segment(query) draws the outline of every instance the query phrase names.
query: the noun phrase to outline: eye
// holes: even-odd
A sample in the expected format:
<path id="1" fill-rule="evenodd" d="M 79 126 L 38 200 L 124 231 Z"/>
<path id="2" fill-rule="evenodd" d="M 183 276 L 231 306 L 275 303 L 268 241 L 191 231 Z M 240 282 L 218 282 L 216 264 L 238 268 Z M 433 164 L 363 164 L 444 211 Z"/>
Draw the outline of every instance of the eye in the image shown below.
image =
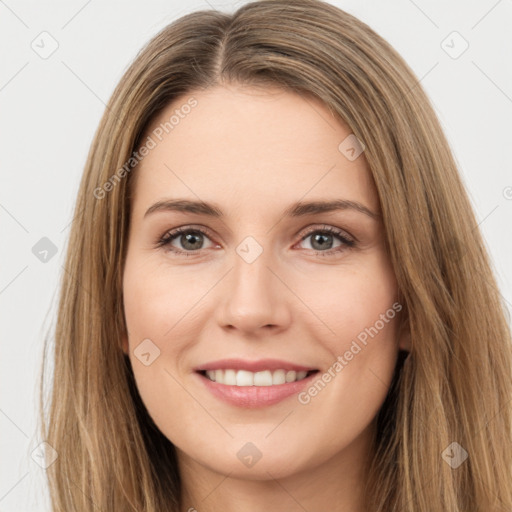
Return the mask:
<path id="1" fill-rule="evenodd" d="M 197 228 L 193 229 L 190 227 L 181 227 L 164 234 L 161 239 L 157 243 L 157 247 L 165 247 L 169 250 L 179 255 L 191 256 L 205 248 L 203 245 L 205 239 L 209 240 L 207 232 L 202 229 Z M 176 247 L 172 242 L 176 242 L 182 247 Z"/>
<path id="2" fill-rule="evenodd" d="M 211 244 L 209 247 L 218 247 L 220 246 L 211 242 L 208 232 L 202 228 L 193 228 L 189 226 L 177 228 L 164 234 L 156 243 L 157 248 L 164 247 L 169 251 L 179 256 L 193 256 L 199 253 L 203 249 L 209 248 L 204 246 L 205 240 L 209 240 Z M 322 228 L 316 227 L 310 228 L 306 234 L 301 238 L 300 243 L 310 238 L 311 249 L 318 255 L 325 256 L 329 256 L 355 246 L 357 242 L 349 235 L 340 229 L 329 226 L 323 226 Z M 336 239 L 339 243 L 339 246 L 334 246 Z"/>
<path id="3" fill-rule="evenodd" d="M 314 227 L 309 230 L 306 235 L 302 237 L 301 242 L 311 238 L 310 244 L 312 249 L 319 255 L 324 256 L 331 255 L 355 246 L 356 244 L 355 240 L 342 230 L 329 226 L 323 226 L 322 228 Z M 333 246 L 336 239 L 341 243 L 337 246 Z"/>

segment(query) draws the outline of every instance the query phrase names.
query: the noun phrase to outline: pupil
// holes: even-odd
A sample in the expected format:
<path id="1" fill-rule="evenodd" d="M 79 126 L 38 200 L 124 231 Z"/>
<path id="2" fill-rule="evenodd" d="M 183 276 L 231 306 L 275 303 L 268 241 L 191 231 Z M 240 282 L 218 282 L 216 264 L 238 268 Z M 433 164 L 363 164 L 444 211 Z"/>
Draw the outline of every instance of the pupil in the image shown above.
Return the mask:
<path id="1" fill-rule="evenodd" d="M 183 243 L 183 247 L 193 250 L 198 248 L 197 247 L 193 247 L 195 241 L 196 243 L 198 239 L 199 241 L 199 237 L 198 234 L 187 234 L 182 236 L 182 240 L 183 238 L 185 239 L 185 243 Z M 191 247 L 187 245 L 192 245 L 192 247 Z"/>
<path id="2" fill-rule="evenodd" d="M 318 249 L 313 245 L 318 242 L 320 243 L 319 249 L 325 248 L 330 248 L 332 245 L 332 235 L 318 234 L 314 236 L 313 235 L 313 240 L 312 244 L 314 249 Z M 318 241 L 323 239 L 325 241 L 326 238 L 331 238 L 331 242 L 330 244 L 327 242 L 325 243 L 321 241 L 320 242 Z"/>

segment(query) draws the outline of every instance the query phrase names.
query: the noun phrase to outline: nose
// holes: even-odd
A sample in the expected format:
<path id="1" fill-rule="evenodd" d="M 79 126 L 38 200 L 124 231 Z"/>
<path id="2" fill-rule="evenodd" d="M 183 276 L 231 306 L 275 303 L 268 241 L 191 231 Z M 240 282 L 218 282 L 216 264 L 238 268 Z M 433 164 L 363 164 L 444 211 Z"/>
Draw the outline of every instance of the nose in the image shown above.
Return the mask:
<path id="1" fill-rule="evenodd" d="M 219 304 L 216 310 L 217 322 L 224 328 L 239 331 L 244 334 L 256 334 L 260 331 L 268 334 L 268 329 L 272 328 L 275 333 L 288 328 L 291 319 L 290 302 L 293 295 L 287 287 L 272 256 L 270 251 L 263 251 L 256 259 L 246 258 L 243 252 L 235 252 L 231 269 L 224 279 L 218 293 Z"/>

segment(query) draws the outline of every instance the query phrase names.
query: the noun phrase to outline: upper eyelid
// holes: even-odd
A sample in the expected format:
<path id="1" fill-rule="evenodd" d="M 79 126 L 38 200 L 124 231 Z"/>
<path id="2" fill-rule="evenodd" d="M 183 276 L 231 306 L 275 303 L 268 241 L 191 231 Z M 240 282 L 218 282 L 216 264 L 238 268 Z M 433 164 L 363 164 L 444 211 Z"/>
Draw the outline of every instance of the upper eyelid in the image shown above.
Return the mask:
<path id="1" fill-rule="evenodd" d="M 317 225 L 306 228 L 306 231 L 302 237 L 301 240 L 306 237 L 313 233 L 318 232 L 328 232 L 331 234 L 341 236 L 346 235 L 346 238 L 350 239 L 350 240 L 355 242 L 357 240 L 354 236 L 344 229 L 329 225 L 324 224 L 324 225 L 320 227 Z"/>

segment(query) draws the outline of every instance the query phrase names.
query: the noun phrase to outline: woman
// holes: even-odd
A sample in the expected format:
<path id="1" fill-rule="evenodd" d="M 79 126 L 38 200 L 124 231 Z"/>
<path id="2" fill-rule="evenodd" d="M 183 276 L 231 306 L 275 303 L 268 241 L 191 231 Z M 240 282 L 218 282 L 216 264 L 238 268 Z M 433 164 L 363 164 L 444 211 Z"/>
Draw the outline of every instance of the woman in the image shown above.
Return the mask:
<path id="1" fill-rule="evenodd" d="M 207 10 L 190 14 L 167 26 L 141 51 L 116 88 L 94 139 L 80 187 L 63 278 L 56 337 L 54 382 L 48 416 L 43 419 L 43 437 L 59 454 L 48 470 L 53 510 L 112 510 L 179 511 L 256 510 L 431 511 L 510 510 L 512 506 L 512 361 L 510 332 L 481 236 L 450 150 L 428 100 L 410 69 L 391 47 L 365 24 L 335 7 L 316 0 L 268 1 L 248 3 L 232 15 Z"/>

